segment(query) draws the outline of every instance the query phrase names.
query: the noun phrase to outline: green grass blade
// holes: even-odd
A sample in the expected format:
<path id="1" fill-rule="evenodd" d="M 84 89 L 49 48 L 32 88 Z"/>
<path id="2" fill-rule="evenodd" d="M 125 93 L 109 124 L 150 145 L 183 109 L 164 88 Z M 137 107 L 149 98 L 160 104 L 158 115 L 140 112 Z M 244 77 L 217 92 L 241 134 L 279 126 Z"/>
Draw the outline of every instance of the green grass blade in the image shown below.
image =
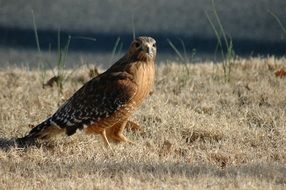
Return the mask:
<path id="1" fill-rule="evenodd" d="M 65 64 L 66 58 L 68 54 L 70 44 L 71 40 L 71 36 L 68 36 L 68 39 L 66 45 L 65 44 L 63 55 L 62 62 L 63 70 L 65 68 Z"/>
<path id="2" fill-rule="evenodd" d="M 180 52 L 173 43 L 170 39 L 167 39 L 167 41 L 170 46 L 174 51 L 182 62 L 185 62 L 184 58 Z"/>
<path id="3" fill-rule="evenodd" d="M 111 59 L 110 57 L 109 63 L 113 63 L 112 62 L 116 53 L 117 49 L 119 45 L 120 39 L 120 38 L 119 36 L 116 40 L 116 41 L 113 47 L 112 52 Z"/>
<path id="4" fill-rule="evenodd" d="M 188 55 L 187 57 L 187 52 L 185 44 L 183 40 L 179 38 L 179 40 L 182 46 L 183 50 L 184 60 L 187 62 L 189 62 Z"/>
<path id="5" fill-rule="evenodd" d="M 37 48 L 39 53 L 41 53 L 41 50 L 39 40 L 37 29 L 37 27 L 35 19 L 34 11 L 32 9 L 32 13 L 33 25 L 35 37 Z"/>
<path id="6" fill-rule="evenodd" d="M 223 58 L 223 60 L 225 56 L 223 51 L 223 47 L 220 35 L 217 29 L 214 24 L 210 18 L 209 13 L 208 15 L 207 11 L 205 11 L 205 16 L 206 14 L 207 19 L 211 26 L 214 32 L 217 39 L 217 41 L 219 45 L 220 49 L 221 47 L 221 53 Z"/>
<path id="7" fill-rule="evenodd" d="M 214 14 L 219 27 L 225 42 L 226 47 L 228 48 L 229 46 L 226 34 L 225 35 L 225 31 L 223 25 L 222 26 L 221 21 L 218 15 L 215 5 L 214 0 L 212 0 L 212 5 Z"/>
<path id="8" fill-rule="evenodd" d="M 133 40 L 135 40 L 136 36 L 135 26 L 134 19 L 134 14 L 132 14 L 132 30 Z"/>
<path id="9" fill-rule="evenodd" d="M 72 39 L 79 39 L 86 40 L 94 42 L 96 42 L 96 38 L 89 37 L 81 36 L 71 36 Z"/>
<path id="10" fill-rule="evenodd" d="M 57 75 L 60 76 L 61 76 L 62 72 L 61 74 L 62 67 L 61 69 L 62 59 L 62 54 L 61 41 L 60 32 L 60 28 L 58 31 L 58 38 L 57 36 L 58 42 L 58 54 L 57 69 Z"/>
<path id="11" fill-rule="evenodd" d="M 286 35 L 286 29 L 277 15 L 273 12 L 269 10 L 268 11 L 274 18 L 281 28 L 284 34 Z"/>

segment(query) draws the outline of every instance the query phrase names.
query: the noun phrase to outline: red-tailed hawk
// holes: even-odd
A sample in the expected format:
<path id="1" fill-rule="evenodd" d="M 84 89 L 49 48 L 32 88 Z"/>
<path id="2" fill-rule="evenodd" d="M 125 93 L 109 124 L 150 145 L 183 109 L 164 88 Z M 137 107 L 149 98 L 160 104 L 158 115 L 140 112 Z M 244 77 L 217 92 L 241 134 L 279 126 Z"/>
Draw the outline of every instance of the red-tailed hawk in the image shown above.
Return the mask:
<path id="1" fill-rule="evenodd" d="M 50 137 L 61 132 L 65 132 L 69 136 L 74 134 L 78 130 L 84 130 L 88 133 L 94 133 L 101 134 L 106 145 L 110 146 L 108 138 L 118 141 L 131 142 L 123 135 L 123 131 L 128 121 L 128 119 L 134 111 L 142 102 L 152 89 L 154 84 L 155 71 L 156 47 L 156 41 L 150 37 L 139 37 L 131 43 L 127 53 L 107 70 L 89 81 L 78 90 L 50 117 L 35 127 L 25 136 L 16 140 L 17 144 L 24 145 L 37 139 L 42 139 Z"/>

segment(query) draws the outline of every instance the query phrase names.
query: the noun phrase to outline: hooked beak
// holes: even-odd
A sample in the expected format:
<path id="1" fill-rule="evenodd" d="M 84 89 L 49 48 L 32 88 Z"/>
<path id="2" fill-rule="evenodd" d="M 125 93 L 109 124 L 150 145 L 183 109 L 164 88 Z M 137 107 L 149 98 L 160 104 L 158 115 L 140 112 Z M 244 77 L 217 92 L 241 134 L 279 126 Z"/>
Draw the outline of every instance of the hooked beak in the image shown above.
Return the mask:
<path id="1" fill-rule="evenodd" d="M 149 47 L 148 46 L 146 51 L 149 55 L 151 52 L 151 48 Z"/>
<path id="2" fill-rule="evenodd" d="M 145 53 L 150 55 L 152 53 L 151 48 L 152 47 L 147 46 L 143 46 L 142 49 Z"/>

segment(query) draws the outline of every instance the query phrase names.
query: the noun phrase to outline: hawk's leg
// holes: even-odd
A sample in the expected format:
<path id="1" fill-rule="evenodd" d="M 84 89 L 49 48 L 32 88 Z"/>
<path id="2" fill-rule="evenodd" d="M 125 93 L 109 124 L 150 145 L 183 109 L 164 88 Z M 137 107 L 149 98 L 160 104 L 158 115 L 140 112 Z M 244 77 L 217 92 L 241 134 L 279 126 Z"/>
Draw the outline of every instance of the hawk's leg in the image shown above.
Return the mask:
<path id="1" fill-rule="evenodd" d="M 123 133 L 125 128 L 128 121 L 129 120 L 125 120 L 116 124 L 110 128 L 107 129 L 107 136 L 117 142 L 127 142 L 131 144 L 135 144 L 134 142 L 130 140 L 126 137 L 125 137 Z"/>
<path id="2" fill-rule="evenodd" d="M 112 149 L 106 135 L 106 130 L 102 130 L 100 133 L 103 138 L 105 145 L 110 149 Z"/>
<path id="3" fill-rule="evenodd" d="M 107 137 L 106 129 L 96 125 L 92 125 L 88 127 L 85 130 L 86 133 L 89 134 L 100 134 L 102 136 L 104 143 L 107 147 L 111 149 L 111 147 Z"/>

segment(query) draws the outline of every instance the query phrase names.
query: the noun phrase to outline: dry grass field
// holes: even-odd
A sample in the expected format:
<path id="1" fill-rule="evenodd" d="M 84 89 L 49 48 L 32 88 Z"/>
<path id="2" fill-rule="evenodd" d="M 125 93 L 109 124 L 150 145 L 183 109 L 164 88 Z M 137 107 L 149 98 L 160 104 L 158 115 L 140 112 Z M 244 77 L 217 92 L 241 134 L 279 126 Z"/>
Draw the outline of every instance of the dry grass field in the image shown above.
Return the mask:
<path id="1" fill-rule="evenodd" d="M 112 144 L 113 150 L 106 149 L 100 136 L 95 136 L 78 133 L 71 137 L 59 137 L 47 142 L 40 142 L 41 146 L 22 149 L 13 147 L 6 149 L 10 138 L 22 136 L 30 130 L 29 125 L 38 123 L 54 112 L 60 104 L 82 85 L 81 81 L 87 78 L 87 71 L 83 68 L 76 71 L 64 85 L 63 94 L 60 96 L 56 87 L 42 89 L 41 78 L 42 71 L 14 68 L 8 68 L 0 70 L 0 139 L 0 189 L 160 189 L 286 189 L 286 78 L 275 77 L 274 71 L 286 67 L 286 58 L 268 58 L 238 59 L 232 67 L 230 83 L 224 83 L 222 66 L 210 63 L 194 64 L 187 65 L 172 63 L 160 64 L 157 69 L 156 87 L 154 93 L 145 101 L 143 106 L 135 113 L 132 119 L 140 124 L 142 128 L 140 131 L 127 131 L 127 136 L 136 142 L 136 145 L 122 144 Z M 49 72 L 46 80 L 53 74 Z"/>

